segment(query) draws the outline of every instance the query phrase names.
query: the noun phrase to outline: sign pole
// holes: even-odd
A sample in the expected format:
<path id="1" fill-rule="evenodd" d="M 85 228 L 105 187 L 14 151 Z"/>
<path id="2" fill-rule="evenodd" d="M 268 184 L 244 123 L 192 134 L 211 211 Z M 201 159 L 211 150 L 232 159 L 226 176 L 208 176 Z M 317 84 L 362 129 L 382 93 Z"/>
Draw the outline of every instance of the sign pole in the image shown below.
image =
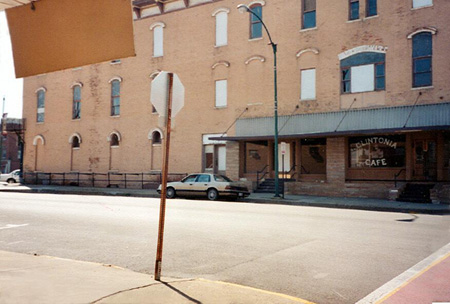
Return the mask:
<path id="1" fill-rule="evenodd" d="M 157 249 L 155 265 L 154 280 L 160 281 L 161 276 L 162 256 L 163 243 L 164 229 L 165 220 L 166 198 L 166 193 L 168 170 L 169 159 L 170 141 L 171 123 L 172 109 L 172 100 L 173 78 L 173 73 L 168 73 L 168 91 L 167 112 L 166 135 L 165 146 L 163 158 L 163 166 L 161 190 L 160 211 L 158 237 Z"/>

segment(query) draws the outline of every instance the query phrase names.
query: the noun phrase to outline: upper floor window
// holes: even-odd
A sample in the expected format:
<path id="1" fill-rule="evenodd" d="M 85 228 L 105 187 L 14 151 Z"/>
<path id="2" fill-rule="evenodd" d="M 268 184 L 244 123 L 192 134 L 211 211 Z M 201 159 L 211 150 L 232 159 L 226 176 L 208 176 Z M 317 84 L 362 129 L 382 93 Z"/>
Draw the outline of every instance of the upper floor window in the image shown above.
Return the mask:
<path id="1" fill-rule="evenodd" d="M 37 96 L 37 122 L 44 122 L 45 114 L 45 96 L 46 90 L 43 88 L 41 88 L 36 91 Z"/>
<path id="2" fill-rule="evenodd" d="M 367 0 L 366 3 L 366 17 L 375 16 L 377 15 L 377 0 Z"/>
<path id="3" fill-rule="evenodd" d="M 428 32 L 423 32 L 417 34 L 412 37 L 412 50 L 413 72 L 413 87 L 423 87 L 432 85 L 432 33 Z"/>
<path id="4" fill-rule="evenodd" d="M 219 80 L 215 82 L 215 107 L 219 108 L 220 107 L 226 107 L 227 105 L 227 80 Z"/>
<path id="5" fill-rule="evenodd" d="M 72 119 L 80 119 L 81 117 L 81 85 L 77 85 L 73 86 L 73 96 L 72 115 Z"/>
<path id="6" fill-rule="evenodd" d="M 115 79 L 111 81 L 111 116 L 116 116 L 120 115 L 120 80 L 116 79 Z"/>
<path id="7" fill-rule="evenodd" d="M 356 93 L 380 90 L 385 90 L 385 53 L 367 52 L 356 54 L 342 60 L 341 61 L 341 93 Z"/>
<path id="8" fill-rule="evenodd" d="M 163 29 L 165 26 L 165 24 L 161 22 L 158 22 L 154 24 L 149 28 L 153 31 L 153 57 L 162 57 L 163 55 Z"/>
<path id="9" fill-rule="evenodd" d="M 223 46 L 227 45 L 227 40 L 228 36 L 227 32 L 228 24 L 228 12 L 224 10 L 222 10 L 215 15 L 216 23 L 216 40 L 215 45 L 218 46 Z"/>
<path id="10" fill-rule="evenodd" d="M 316 70 L 314 69 L 310 69 L 306 70 L 302 70 L 301 73 L 301 100 L 312 100 L 316 99 Z"/>
<path id="11" fill-rule="evenodd" d="M 303 29 L 314 28 L 316 27 L 316 0 L 304 0 L 303 3 L 303 14 L 302 27 Z"/>
<path id="12" fill-rule="evenodd" d="M 429 6 L 433 5 L 433 0 L 413 0 L 413 8 L 417 8 L 422 7 Z"/>
<path id="13" fill-rule="evenodd" d="M 257 38 L 261 38 L 262 36 L 262 21 L 261 23 L 262 17 L 262 8 L 261 4 L 256 4 L 250 7 L 254 14 L 249 13 L 250 17 L 250 38 L 252 39 Z M 257 16 L 253 15 L 256 14 Z"/>
<path id="14" fill-rule="evenodd" d="M 359 0 L 349 0 L 349 20 L 355 20 L 359 19 L 359 17 L 360 5 Z"/>

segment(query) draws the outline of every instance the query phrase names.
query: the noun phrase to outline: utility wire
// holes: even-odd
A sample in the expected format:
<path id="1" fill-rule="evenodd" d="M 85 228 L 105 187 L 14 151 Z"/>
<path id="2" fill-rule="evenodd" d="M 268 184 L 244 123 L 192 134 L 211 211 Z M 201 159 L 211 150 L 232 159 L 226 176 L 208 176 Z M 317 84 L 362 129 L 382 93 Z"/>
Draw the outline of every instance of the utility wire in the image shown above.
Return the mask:
<path id="1" fill-rule="evenodd" d="M 348 109 L 346 111 L 344 115 L 338 125 L 334 131 L 335 132 L 337 132 L 338 129 L 345 118 L 351 109 L 353 105 L 356 101 L 357 100 L 355 97 L 352 103 Z"/>
<path id="2" fill-rule="evenodd" d="M 294 110 L 290 115 L 289 117 L 283 125 L 278 131 L 278 133 L 280 133 L 292 117 L 293 114 L 299 109 L 299 105 L 296 105 L 295 109 Z"/>
<path id="3" fill-rule="evenodd" d="M 223 137 L 231 128 L 232 127 L 236 124 L 237 120 L 247 111 L 248 111 L 248 107 L 247 106 L 244 110 L 235 120 L 228 128 L 226 131 L 224 131 L 220 137 Z"/>
<path id="4" fill-rule="evenodd" d="M 422 92 L 419 92 L 419 95 L 418 95 L 414 104 L 412 108 L 404 125 L 403 124 L 403 128 L 405 128 L 411 116 L 411 115 L 417 104 L 421 95 L 422 95 Z"/>

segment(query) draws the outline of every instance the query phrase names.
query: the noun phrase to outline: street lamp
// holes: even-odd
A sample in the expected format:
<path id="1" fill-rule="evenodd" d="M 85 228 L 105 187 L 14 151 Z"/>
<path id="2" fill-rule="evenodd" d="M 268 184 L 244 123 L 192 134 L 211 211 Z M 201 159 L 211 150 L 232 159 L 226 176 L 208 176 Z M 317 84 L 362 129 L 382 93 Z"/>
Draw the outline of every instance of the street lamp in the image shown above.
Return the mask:
<path id="1" fill-rule="evenodd" d="M 241 14 L 247 12 L 253 15 L 260 21 L 264 28 L 268 36 L 270 43 L 269 43 L 272 47 L 274 58 L 274 126 L 274 145 L 275 179 L 275 197 L 280 197 L 279 192 L 279 175 L 278 152 L 278 113 L 277 90 L 277 55 L 276 57 L 277 49 L 277 45 L 273 42 L 270 34 L 265 24 L 261 18 L 250 8 L 246 5 L 242 4 L 238 4 L 237 8 Z"/>

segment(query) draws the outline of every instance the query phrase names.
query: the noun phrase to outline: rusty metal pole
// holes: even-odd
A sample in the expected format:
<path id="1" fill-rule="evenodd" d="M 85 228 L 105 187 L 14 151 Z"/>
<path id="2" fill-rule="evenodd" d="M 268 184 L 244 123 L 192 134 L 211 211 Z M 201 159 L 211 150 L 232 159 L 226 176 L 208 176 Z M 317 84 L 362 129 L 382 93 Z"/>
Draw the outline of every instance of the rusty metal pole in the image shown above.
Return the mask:
<path id="1" fill-rule="evenodd" d="M 162 176 L 161 189 L 160 212 L 159 223 L 158 236 L 157 251 L 156 255 L 155 268 L 154 279 L 160 281 L 161 276 L 162 256 L 163 245 L 164 229 L 165 220 L 166 198 L 166 193 L 168 170 L 169 160 L 170 140 L 171 124 L 172 102 L 173 77 L 173 73 L 168 73 L 168 94 L 167 115 L 166 132 L 166 136 L 165 147 L 163 157 L 163 165 Z"/>

